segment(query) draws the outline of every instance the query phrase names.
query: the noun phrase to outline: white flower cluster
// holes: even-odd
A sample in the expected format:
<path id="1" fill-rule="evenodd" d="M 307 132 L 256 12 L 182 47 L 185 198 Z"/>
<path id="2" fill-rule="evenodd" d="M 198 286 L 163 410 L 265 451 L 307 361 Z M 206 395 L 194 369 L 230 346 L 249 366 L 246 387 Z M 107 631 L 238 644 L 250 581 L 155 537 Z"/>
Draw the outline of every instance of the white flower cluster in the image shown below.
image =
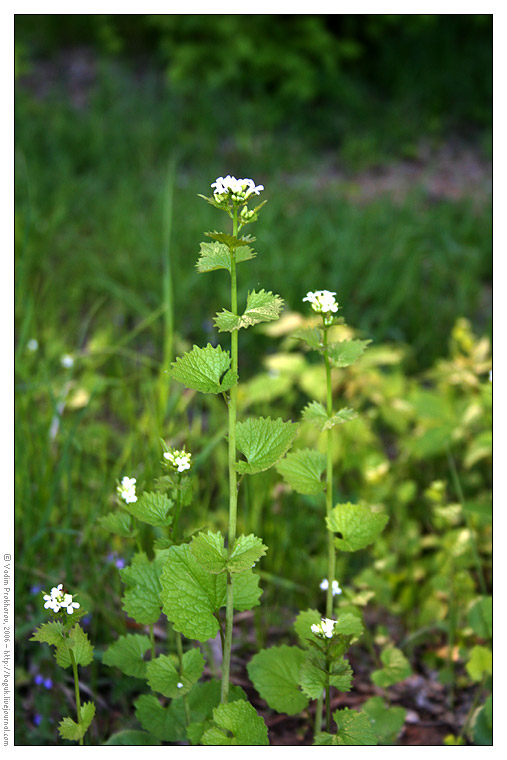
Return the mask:
<path id="1" fill-rule="evenodd" d="M 337 621 L 330 619 L 326 618 L 321 620 L 321 624 L 311 624 L 311 631 L 316 635 L 322 638 L 332 638 L 334 626 L 336 625 Z"/>
<path id="2" fill-rule="evenodd" d="M 236 202 L 245 203 L 250 197 L 253 194 L 259 195 L 262 190 L 264 190 L 264 186 L 260 185 L 256 186 L 254 180 L 246 178 L 242 179 L 237 179 L 232 176 L 228 175 L 225 177 L 219 177 L 211 186 L 214 190 L 214 198 L 217 203 L 221 203 L 230 198 Z"/>
<path id="3" fill-rule="evenodd" d="M 339 586 L 338 581 L 334 580 L 332 582 L 332 596 L 338 595 L 342 593 L 342 591 Z M 323 579 L 321 583 L 320 584 L 320 589 L 325 590 L 327 590 L 329 586 L 328 579 Z"/>
<path id="4" fill-rule="evenodd" d="M 63 592 L 63 584 L 59 584 L 58 586 L 52 588 L 50 594 L 45 594 L 43 597 L 45 609 L 50 609 L 57 614 L 63 607 L 67 612 L 70 616 L 74 613 L 74 609 L 79 609 L 80 605 L 79 603 L 73 601 L 73 595 Z"/>
<path id="5" fill-rule="evenodd" d="M 337 313 L 339 306 L 334 297 L 337 293 L 326 290 L 320 290 L 322 291 L 308 292 L 303 300 L 303 302 L 308 301 L 311 305 L 314 311 L 325 315 L 325 322 L 330 324 L 331 317 L 331 313 Z"/>
<path id="6" fill-rule="evenodd" d="M 137 501 L 136 490 L 135 483 L 136 485 L 136 478 L 129 478 L 125 476 L 122 480 L 120 485 L 117 489 L 119 496 L 127 503 L 133 503 Z"/>
<path id="7" fill-rule="evenodd" d="M 190 469 L 191 465 L 191 453 L 187 452 L 184 450 L 172 450 L 168 452 L 164 452 L 163 457 L 171 466 L 174 470 L 180 473 Z"/>

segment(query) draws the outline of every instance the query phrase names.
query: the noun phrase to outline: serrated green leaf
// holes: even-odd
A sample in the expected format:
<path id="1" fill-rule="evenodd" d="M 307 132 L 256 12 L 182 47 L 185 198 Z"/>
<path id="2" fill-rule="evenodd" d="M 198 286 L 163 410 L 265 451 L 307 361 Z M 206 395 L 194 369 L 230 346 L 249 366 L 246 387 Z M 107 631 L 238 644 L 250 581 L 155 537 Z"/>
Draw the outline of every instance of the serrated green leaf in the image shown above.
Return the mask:
<path id="1" fill-rule="evenodd" d="M 204 732 L 202 739 L 203 746 L 264 746 L 269 744 L 268 739 L 267 728 L 263 719 L 255 710 L 249 702 L 238 701 L 220 705 L 213 710 L 213 720 L 216 726 Z"/>
<path id="2" fill-rule="evenodd" d="M 155 492 L 144 492 L 139 497 L 136 502 L 126 503 L 121 506 L 138 520 L 156 527 L 165 527 L 171 524 L 172 520 L 172 516 L 171 512 L 173 505 L 173 501 L 164 494 Z"/>
<path id="3" fill-rule="evenodd" d="M 226 212 L 230 216 L 232 215 L 231 214 L 227 206 L 227 208 L 226 208 L 221 204 L 216 201 L 212 195 L 212 197 L 208 197 L 202 194 L 198 193 L 197 195 L 201 198 L 208 202 L 211 205 L 218 209 Z"/>
<path id="4" fill-rule="evenodd" d="M 314 609 L 308 609 L 308 610 L 300 612 L 296 618 L 293 626 L 298 637 L 301 643 L 304 647 L 308 647 L 309 643 L 319 643 L 320 639 L 314 635 L 311 629 L 311 625 L 317 625 L 321 623 L 322 617 L 319 611 Z"/>
<path id="5" fill-rule="evenodd" d="M 230 354 L 219 346 L 215 347 L 208 343 L 205 348 L 200 348 L 194 345 L 193 350 L 176 359 L 172 366 L 172 377 L 187 387 L 205 393 L 222 393 L 228 390 L 237 383 L 238 377 L 230 368 Z"/>
<path id="6" fill-rule="evenodd" d="M 309 422 L 314 425 L 322 432 L 332 428 L 337 425 L 342 424 L 356 418 L 358 415 L 353 409 L 347 408 L 343 408 L 331 416 L 328 416 L 327 412 L 323 404 L 317 401 L 314 401 L 307 404 L 302 413 L 302 421 Z"/>
<path id="7" fill-rule="evenodd" d="M 308 699 L 301 691 L 299 687 L 299 673 L 306 656 L 305 652 L 297 647 L 283 645 L 262 650 L 253 657 L 247 667 L 249 676 L 257 691 L 270 707 L 276 711 L 290 715 L 298 714 L 308 706 Z"/>
<path id="8" fill-rule="evenodd" d="M 163 707 L 155 695 L 151 694 L 147 695 L 143 694 L 134 703 L 136 718 L 144 729 L 161 741 L 174 742 L 180 741 L 185 735 L 184 724 L 177 720 L 173 710 L 171 709 L 174 704 L 182 704 L 181 699 L 171 703 L 169 707 Z"/>
<path id="9" fill-rule="evenodd" d="M 190 547 L 192 554 L 202 568 L 212 574 L 220 574 L 226 570 L 227 562 L 227 551 L 224 545 L 224 538 L 221 532 L 213 533 L 211 530 L 206 533 L 202 532 L 193 537 Z"/>
<path id="10" fill-rule="evenodd" d="M 144 731 L 138 730 L 129 730 L 127 729 L 114 734 L 105 742 L 103 746 L 160 746 L 160 740 L 156 737 Z"/>
<path id="11" fill-rule="evenodd" d="M 282 476 L 287 484 L 297 492 L 301 494 L 315 494 L 321 492 L 325 487 L 325 481 L 321 480 L 323 472 L 326 468 L 326 456 L 317 450 L 311 449 L 301 449 L 294 452 L 289 452 L 285 458 L 276 464 L 276 469 Z"/>
<path id="12" fill-rule="evenodd" d="M 65 717 L 59 724 L 58 729 L 61 737 L 66 740 L 73 741 L 78 741 L 82 739 L 91 723 L 95 714 L 95 706 L 93 702 L 87 702 L 82 705 L 80 710 L 81 720 L 81 724 L 79 724 L 69 717 Z"/>
<path id="13" fill-rule="evenodd" d="M 240 461 L 236 462 L 236 470 L 240 473 L 254 474 L 268 469 L 284 455 L 292 443 L 298 428 L 297 424 L 290 421 L 284 423 L 280 418 L 274 419 L 262 417 L 258 418 L 250 418 L 237 424 L 236 433 L 236 446 L 245 456 L 248 462 Z"/>
<path id="14" fill-rule="evenodd" d="M 262 591 L 259 587 L 259 576 L 250 569 L 242 572 L 234 573 L 233 578 L 234 593 L 233 594 L 234 601 L 233 602 L 234 609 L 238 611 L 244 611 L 249 610 L 258 605 Z M 226 605 L 226 595 L 225 576 L 220 576 L 223 580 L 224 587 L 221 607 Z"/>
<path id="15" fill-rule="evenodd" d="M 106 665 L 113 667 L 117 667 L 126 675 L 144 679 L 146 675 L 146 663 L 143 659 L 145 653 L 151 646 L 148 636 L 137 634 L 127 634 L 122 636 L 115 642 L 104 652 L 102 662 Z"/>
<path id="16" fill-rule="evenodd" d="M 133 527 L 131 515 L 121 509 L 120 511 L 111 512 L 104 516 L 98 517 L 98 522 L 103 529 L 110 533 L 126 538 L 132 538 L 136 536 L 138 532 L 136 528 Z"/>
<path id="17" fill-rule="evenodd" d="M 283 305 L 283 299 L 271 292 L 266 292 L 263 288 L 260 292 L 253 291 L 248 294 L 246 308 L 245 312 L 241 315 L 236 315 L 229 311 L 224 310 L 215 317 L 214 320 L 216 326 L 220 332 L 231 332 L 242 328 L 246 328 L 262 322 L 270 322 L 278 319 Z"/>
<path id="18" fill-rule="evenodd" d="M 173 624 L 174 628 L 188 638 L 204 641 L 217 635 L 219 624 L 215 616 L 219 609 L 225 605 L 226 591 L 226 574 L 212 574 L 203 569 L 192 553 L 188 545 L 173 546 L 168 551 L 168 558 L 161 576 L 162 591 L 161 598 L 164 613 Z M 258 587 L 258 577 L 250 570 L 236 575 L 234 582 L 234 609 L 242 611 L 258 604 L 261 591 Z"/>
<path id="19" fill-rule="evenodd" d="M 203 242 L 200 245 L 200 256 L 196 264 L 197 270 L 202 273 L 208 272 L 220 269 L 224 269 L 231 272 L 231 254 L 226 245 L 215 241 L 211 243 Z"/>
<path id="20" fill-rule="evenodd" d="M 294 331 L 291 337 L 297 340 L 303 341 L 311 349 L 320 351 L 324 348 L 323 339 L 323 332 L 321 328 L 315 327 L 309 328 L 301 328 Z"/>
<path id="21" fill-rule="evenodd" d="M 466 665 L 466 669 L 468 673 L 473 680 L 478 682 L 482 680 L 483 675 L 492 675 L 492 653 L 490 649 L 483 646 L 477 645 L 472 648 L 469 656 L 469 660 Z"/>
<path id="22" fill-rule="evenodd" d="M 329 685 L 334 687 L 343 692 L 351 690 L 353 674 L 352 670 L 348 662 L 342 657 L 334 661 L 330 667 L 332 672 L 325 671 L 326 663 L 322 663 L 322 668 L 314 656 L 311 654 L 306 656 L 305 660 L 300 669 L 299 683 L 304 693 L 311 699 L 316 699 L 321 696 L 329 680 Z"/>
<path id="23" fill-rule="evenodd" d="M 50 645 L 57 646 L 64 641 L 64 631 L 62 623 L 58 621 L 51 621 L 40 625 L 33 634 L 29 641 L 36 641 L 42 643 L 47 643 Z"/>
<path id="24" fill-rule="evenodd" d="M 314 746 L 330 745 L 337 746 L 373 746 L 377 745 L 377 739 L 372 729 L 368 716 L 347 708 L 333 712 L 333 718 L 338 728 L 337 733 L 333 735 L 326 733 L 317 734 L 314 742 Z"/>
<path id="25" fill-rule="evenodd" d="M 93 658 L 93 647 L 90 642 L 87 635 L 79 625 L 75 625 L 70 631 L 68 637 L 63 640 L 57 647 L 55 654 L 56 661 L 60 667 L 65 668 L 70 667 L 72 663 L 71 652 L 77 665 L 86 666 L 92 662 Z"/>
<path id="26" fill-rule="evenodd" d="M 328 529 L 338 534 L 334 544 L 342 551 L 355 551 L 364 548 L 373 542 L 384 529 L 389 519 L 384 513 L 374 512 L 365 506 L 347 503 L 336 505 L 326 519 Z"/>
<path id="27" fill-rule="evenodd" d="M 402 681 L 409 677 L 412 672 L 410 664 L 401 651 L 394 647 L 387 647 L 381 653 L 380 658 L 385 667 L 381 669 L 373 671 L 371 675 L 371 679 L 377 686 L 385 688 Z"/>
<path id="28" fill-rule="evenodd" d="M 183 700 L 173 700 L 168 709 L 168 716 L 167 720 L 171 721 L 172 741 L 178 741 L 187 737 L 194 744 L 200 743 L 203 732 L 214 724 L 210 721 L 213 709 L 220 704 L 221 694 L 221 682 L 213 679 L 204 683 L 196 683 L 186 697 L 187 705 L 190 715 L 190 723 L 187 727 L 187 719 Z M 246 695 L 241 687 L 230 685 L 228 701 L 246 700 Z"/>
<path id="29" fill-rule="evenodd" d="M 227 246 L 222 243 L 215 241 L 211 243 L 204 242 L 200 244 L 200 257 L 196 264 L 197 270 L 202 273 L 223 269 L 231 272 L 231 254 Z M 255 258 L 257 253 L 247 245 L 236 250 L 236 264 Z M 253 242 L 252 238 L 249 242 Z"/>
<path id="30" fill-rule="evenodd" d="M 380 745 L 392 745 L 396 740 L 404 724 L 406 713 L 404 708 L 395 706 L 388 707 L 382 698 L 377 696 L 369 699 L 362 705 L 362 710 L 369 718 L 374 732 Z"/>
<path id="31" fill-rule="evenodd" d="M 361 618 L 357 615 L 350 612 L 340 612 L 339 609 L 337 617 L 337 622 L 334 628 L 334 633 L 337 633 L 345 635 L 360 636 L 364 629 Z"/>
<path id="32" fill-rule="evenodd" d="M 176 631 L 183 633 L 187 638 L 205 641 L 216 636 L 220 626 L 215 615 L 220 606 L 222 584 L 218 590 L 217 586 L 224 576 L 211 574 L 202 567 L 192 553 L 188 545 L 170 547 L 167 561 L 160 579 L 162 587 L 161 598 L 163 611 L 172 623 Z"/>
<path id="33" fill-rule="evenodd" d="M 261 539 L 251 534 L 247 535 L 242 535 L 236 538 L 231 554 L 227 563 L 228 570 L 232 573 L 240 573 L 252 567 L 267 552 L 267 547 L 263 544 Z"/>
<path id="34" fill-rule="evenodd" d="M 213 232 L 206 232 L 205 235 L 222 244 L 226 245 L 228 249 L 236 250 L 248 246 L 255 241 L 255 238 L 249 235 L 239 238 L 223 232 L 211 231 Z"/>
<path id="35" fill-rule="evenodd" d="M 371 340 L 352 340 L 350 341 L 345 341 L 329 344 L 327 348 L 329 359 L 332 365 L 339 368 L 348 366 L 352 364 L 363 354 L 367 347 L 371 342 Z"/>
<path id="36" fill-rule="evenodd" d="M 147 663 L 146 675 L 148 684 L 152 690 L 172 699 L 179 698 L 187 694 L 200 677 L 204 669 L 205 661 L 202 655 L 198 649 L 193 648 L 183 654 L 181 674 L 171 656 L 162 655 Z"/>
<path id="37" fill-rule="evenodd" d="M 127 587 L 122 598 L 122 609 L 139 624 L 151 624 L 156 622 L 160 616 L 161 609 L 160 594 L 161 589 L 160 576 L 167 551 L 167 550 L 158 553 L 153 561 L 150 561 L 144 553 L 139 553 L 134 556 L 130 565 L 120 570 L 121 579 Z"/>

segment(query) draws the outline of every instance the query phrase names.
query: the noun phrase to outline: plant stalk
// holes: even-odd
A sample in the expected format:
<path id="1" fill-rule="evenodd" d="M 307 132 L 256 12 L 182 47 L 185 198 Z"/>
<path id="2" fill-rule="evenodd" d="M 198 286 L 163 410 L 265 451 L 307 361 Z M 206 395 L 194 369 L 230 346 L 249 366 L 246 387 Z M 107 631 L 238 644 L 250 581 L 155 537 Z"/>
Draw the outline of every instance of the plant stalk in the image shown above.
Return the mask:
<path id="1" fill-rule="evenodd" d="M 235 467 L 236 457 L 237 384 L 237 382 L 230 390 L 228 410 L 229 428 L 229 449 L 228 456 L 229 478 L 229 516 L 228 539 L 228 552 L 231 554 L 236 536 L 237 508 L 237 498 L 238 494 L 237 475 Z M 226 601 L 226 626 L 223 653 L 221 703 L 227 703 L 229 690 L 230 663 L 232 644 L 233 610 L 233 581 L 232 574 L 227 572 Z M 237 284 L 235 251 L 231 249 L 231 310 L 233 314 L 237 314 Z M 231 332 L 231 370 L 235 375 L 238 371 L 238 330 Z M 233 236 L 237 238 L 238 228 L 237 208 L 234 206 L 233 219 Z"/>
<path id="2" fill-rule="evenodd" d="M 77 714 L 77 722 L 80 728 L 82 724 L 81 713 L 81 707 L 78 676 L 78 671 L 77 664 L 75 660 L 73 651 L 69 649 L 70 656 L 73 672 L 75 691 L 75 698 Z M 79 740 L 79 745 L 83 745 L 83 736 Z"/>
<path id="3" fill-rule="evenodd" d="M 154 632 L 154 624 L 150 622 L 149 627 L 149 635 L 151 646 L 151 659 L 155 659 L 156 655 L 155 645 Z"/>
<path id="4" fill-rule="evenodd" d="M 327 575 L 328 585 L 326 597 L 326 618 L 332 618 L 333 610 L 333 602 L 332 583 L 334 579 L 336 558 L 333 533 L 328 528 L 328 570 Z M 328 428 L 326 444 L 327 455 L 326 478 L 326 514 L 329 518 L 333 505 L 333 473 L 332 450 L 332 430 Z M 332 417 L 332 399 L 331 368 L 327 351 L 328 337 L 328 327 L 324 324 L 324 356 L 326 372 L 327 412 L 328 417 Z M 315 735 L 321 731 L 322 723 L 322 711 L 324 698 L 322 694 L 317 701 L 314 731 Z M 330 732 L 330 689 L 328 684 L 325 691 L 326 699 L 326 721 Z"/>
<path id="5" fill-rule="evenodd" d="M 175 631 L 176 644 L 179 663 L 179 673 L 181 678 L 183 671 L 183 654 L 182 635 L 178 632 Z M 185 711 L 185 715 L 186 725 L 188 726 L 190 722 L 190 712 L 186 694 L 183 697 L 183 702 Z"/>

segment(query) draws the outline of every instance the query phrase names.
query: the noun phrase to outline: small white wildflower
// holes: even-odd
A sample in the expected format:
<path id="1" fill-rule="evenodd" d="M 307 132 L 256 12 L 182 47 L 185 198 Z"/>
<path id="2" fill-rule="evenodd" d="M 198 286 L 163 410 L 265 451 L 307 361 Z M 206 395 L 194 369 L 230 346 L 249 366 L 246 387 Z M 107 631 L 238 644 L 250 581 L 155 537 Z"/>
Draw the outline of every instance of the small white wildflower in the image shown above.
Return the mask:
<path id="1" fill-rule="evenodd" d="M 60 605 L 57 600 L 51 595 L 46 594 L 43 596 L 44 606 L 45 609 L 50 609 L 56 613 L 60 611 Z"/>
<path id="2" fill-rule="evenodd" d="M 214 190 L 214 198 L 217 203 L 221 203 L 229 199 L 241 203 L 246 203 L 252 194 L 259 195 L 264 188 L 263 184 L 255 186 L 255 182 L 251 179 L 246 178 L 242 179 L 238 179 L 228 174 L 226 177 L 219 177 L 211 186 Z"/>
<path id="3" fill-rule="evenodd" d="M 326 290 L 312 292 L 310 290 L 303 299 L 303 302 L 307 301 L 311 304 L 312 308 L 315 312 L 323 314 L 325 323 L 330 324 L 332 320 L 331 313 L 337 313 L 339 306 L 334 297 L 337 293 Z"/>
<path id="4" fill-rule="evenodd" d="M 163 457 L 170 465 L 174 470 L 181 473 L 190 469 L 192 454 L 183 450 L 175 450 L 173 449 L 167 452 L 164 452 Z"/>
<path id="5" fill-rule="evenodd" d="M 332 594 L 333 596 L 338 595 L 342 593 L 342 591 L 339 586 L 338 581 L 334 580 L 332 582 Z M 323 579 L 320 585 L 321 590 L 327 590 L 329 585 L 328 583 L 328 579 Z"/>
<path id="6" fill-rule="evenodd" d="M 73 596 L 67 593 L 65 593 L 63 599 L 60 603 L 61 607 L 64 607 L 69 615 L 73 615 L 74 609 L 80 609 L 80 604 L 73 601 Z"/>
<path id="7" fill-rule="evenodd" d="M 37 339 L 33 338 L 29 340 L 27 344 L 27 349 L 31 352 L 36 352 L 39 346 Z"/>
<path id="8" fill-rule="evenodd" d="M 122 480 L 120 486 L 118 486 L 117 491 L 120 497 L 125 500 L 126 503 L 133 503 L 137 501 L 137 498 L 135 490 L 136 479 L 125 476 Z"/>
<path id="9" fill-rule="evenodd" d="M 322 619 L 320 624 L 311 624 L 311 631 L 316 635 L 322 638 L 332 638 L 333 634 L 333 629 L 337 622 L 331 619 L 326 618 Z"/>
<path id="10" fill-rule="evenodd" d="M 179 689 L 183 688 L 183 684 L 182 682 L 178 682 L 177 684 L 177 688 Z"/>
<path id="11" fill-rule="evenodd" d="M 64 592 L 63 588 L 63 584 L 58 584 L 58 586 L 52 588 L 50 594 L 44 594 L 43 599 L 45 609 L 50 609 L 57 614 L 62 608 L 65 608 L 68 614 L 73 614 L 75 609 L 79 609 L 80 605 L 79 603 L 73 601 L 73 595 Z"/>
<path id="12" fill-rule="evenodd" d="M 72 356 L 68 354 L 66 354 L 61 357 L 61 364 L 64 368 L 68 369 L 72 368 L 74 364 L 74 360 Z"/>

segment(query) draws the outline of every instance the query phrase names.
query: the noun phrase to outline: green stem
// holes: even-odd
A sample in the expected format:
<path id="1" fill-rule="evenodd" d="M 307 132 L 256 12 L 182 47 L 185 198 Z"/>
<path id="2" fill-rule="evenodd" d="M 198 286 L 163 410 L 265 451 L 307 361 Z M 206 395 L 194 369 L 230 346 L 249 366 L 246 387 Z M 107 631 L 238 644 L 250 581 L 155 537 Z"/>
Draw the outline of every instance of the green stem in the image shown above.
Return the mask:
<path id="1" fill-rule="evenodd" d="M 455 669 L 454 668 L 453 652 L 454 648 L 456 623 L 455 606 L 454 574 L 454 570 L 452 568 L 451 586 L 449 594 L 448 625 L 448 640 L 447 667 L 450 678 L 449 703 L 450 709 L 454 710 Z"/>
<path id="2" fill-rule="evenodd" d="M 326 688 L 326 729 L 328 733 L 331 733 L 331 701 L 330 694 L 329 673 L 327 677 Z"/>
<path id="3" fill-rule="evenodd" d="M 180 472 L 178 475 L 178 483 L 176 500 L 176 504 L 172 527 L 171 534 L 172 539 L 173 543 L 178 544 L 179 542 L 179 521 L 181 509 L 181 481 L 182 475 Z"/>
<path id="4" fill-rule="evenodd" d="M 328 570 L 327 575 L 328 585 L 326 599 L 326 618 L 332 618 L 333 614 L 333 590 L 332 586 L 335 578 L 335 569 L 336 557 L 334 543 L 334 536 L 332 531 L 328 529 L 327 533 L 328 541 Z M 326 478 L 326 514 L 329 519 L 333 505 L 333 473 L 332 450 L 332 430 L 328 428 L 327 433 L 326 447 L 327 455 Z M 331 417 L 333 413 L 332 398 L 331 369 L 327 347 L 328 343 L 328 329 L 324 324 L 324 356 L 326 372 L 327 412 L 328 417 Z M 331 705 L 329 677 L 326 687 L 326 721 L 328 733 L 330 731 L 331 721 Z M 322 714 L 322 704 L 318 713 Z"/>
<path id="5" fill-rule="evenodd" d="M 73 671 L 75 691 L 75 698 L 77 714 L 77 722 L 80 728 L 82 724 L 81 713 L 81 708 L 79 688 L 77 663 L 76 663 L 72 649 L 69 649 L 70 657 Z M 83 738 L 81 737 L 78 744 L 83 745 Z"/>
<path id="6" fill-rule="evenodd" d="M 151 644 L 151 659 L 155 659 L 156 655 L 155 646 L 154 629 L 154 625 L 152 622 L 149 626 L 149 636 Z"/>
<path id="7" fill-rule="evenodd" d="M 482 595 L 487 595 L 487 590 L 477 545 L 476 535 L 469 516 L 465 509 L 465 503 L 463 491 L 454 460 L 449 448 L 447 450 L 447 457 L 453 480 L 456 493 L 461 504 L 467 527 L 470 534 L 472 551 L 477 573 L 479 583 Z"/>
<path id="8" fill-rule="evenodd" d="M 179 674 L 181 679 L 183 671 L 183 651 L 182 638 L 181 634 L 175 631 L 176 642 L 178 658 L 179 662 Z M 186 695 L 183 696 L 183 701 L 185 712 L 186 725 L 188 726 L 190 722 L 190 713 Z"/>
<path id="9" fill-rule="evenodd" d="M 229 449 L 228 456 L 229 478 L 229 517 L 228 540 L 228 552 L 231 553 L 236 536 L 237 508 L 238 489 L 237 484 L 237 475 L 235 467 L 236 457 L 237 384 L 237 383 L 231 387 L 230 392 L 228 411 L 229 419 Z M 231 574 L 227 572 L 226 603 L 226 627 L 223 654 L 221 702 L 225 704 L 228 700 L 230 669 L 230 661 L 232 645 L 233 610 L 233 579 Z M 233 314 L 237 314 L 237 285 L 235 251 L 231 250 L 231 310 Z M 238 331 L 234 330 L 231 335 L 231 368 L 233 375 L 238 373 Z M 237 237 L 238 227 L 237 207 L 234 207 L 233 224 L 233 236 Z"/>

